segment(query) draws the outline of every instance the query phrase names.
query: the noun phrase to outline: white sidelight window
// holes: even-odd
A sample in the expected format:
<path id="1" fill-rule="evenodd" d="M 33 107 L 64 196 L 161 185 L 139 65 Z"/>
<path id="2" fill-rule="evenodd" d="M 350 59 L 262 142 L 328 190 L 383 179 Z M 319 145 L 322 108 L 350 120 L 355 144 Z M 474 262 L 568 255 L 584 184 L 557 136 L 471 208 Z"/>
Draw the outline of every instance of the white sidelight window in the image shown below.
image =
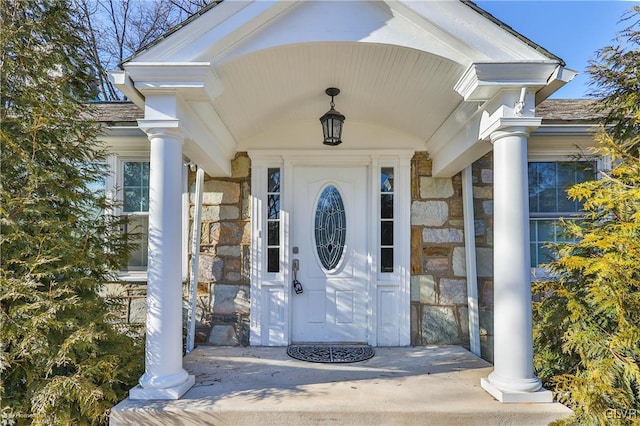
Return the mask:
<path id="1" fill-rule="evenodd" d="M 563 241 L 562 228 L 559 223 L 560 218 L 567 220 L 579 220 L 582 203 L 569 199 L 567 195 L 567 190 L 577 183 L 592 180 L 596 177 L 597 161 L 539 161 L 537 162 L 529 162 L 528 168 L 529 190 L 530 232 L 531 266 L 535 269 L 554 259 L 548 244 Z"/>
<path id="2" fill-rule="evenodd" d="M 281 198 L 281 173 L 280 168 L 268 168 L 267 185 L 267 210 L 266 214 L 267 222 L 267 272 L 272 273 L 276 273 L 280 272 L 280 262 L 281 258 L 280 253 L 281 241 L 280 243 L 281 222 L 280 218 Z"/>
<path id="3" fill-rule="evenodd" d="M 385 273 L 390 273 L 394 272 L 394 167 L 381 167 L 380 204 L 380 268 L 380 272 Z"/>

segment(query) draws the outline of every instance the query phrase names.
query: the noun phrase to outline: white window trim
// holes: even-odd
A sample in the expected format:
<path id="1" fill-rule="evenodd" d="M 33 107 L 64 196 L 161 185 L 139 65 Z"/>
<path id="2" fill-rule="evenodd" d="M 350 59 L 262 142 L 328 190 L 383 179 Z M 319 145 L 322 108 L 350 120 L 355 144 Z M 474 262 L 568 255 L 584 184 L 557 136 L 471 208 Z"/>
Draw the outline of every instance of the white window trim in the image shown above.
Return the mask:
<path id="1" fill-rule="evenodd" d="M 583 161 L 596 160 L 596 178 L 598 178 L 598 171 L 605 170 L 610 167 L 610 159 L 607 157 L 600 157 L 595 155 L 588 157 L 580 158 L 579 155 L 583 155 L 585 152 L 580 152 L 577 148 L 572 152 L 565 149 L 549 152 L 542 152 L 539 150 L 530 150 L 528 155 L 527 164 L 535 162 L 558 162 Z M 552 276 L 551 272 L 546 268 L 542 268 L 531 265 L 531 281 L 542 281 L 551 278 Z M 531 220 L 531 215 L 529 215 L 529 224 Z"/>
<path id="2" fill-rule="evenodd" d="M 150 158 L 149 153 L 138 153 L 134 154 L 130 153 L 124 154 L 112 153 L 108 158 L 107 162 L 110 172 L 105 182 L 106 192 L 110 200 L 122 202 L 122 194 L 124 175 L 124 162 L 149 162 Z M 131 282 L 146 282 L 148 277 L 147 270 L 120 270 L 118 273 L 118 279 L 122 281 Z M 125 214 L 119 205 L 112 213 L 115 215 L 139 215 L 148 216 L 148 212 L 144 213 L 133 212 Z"/>

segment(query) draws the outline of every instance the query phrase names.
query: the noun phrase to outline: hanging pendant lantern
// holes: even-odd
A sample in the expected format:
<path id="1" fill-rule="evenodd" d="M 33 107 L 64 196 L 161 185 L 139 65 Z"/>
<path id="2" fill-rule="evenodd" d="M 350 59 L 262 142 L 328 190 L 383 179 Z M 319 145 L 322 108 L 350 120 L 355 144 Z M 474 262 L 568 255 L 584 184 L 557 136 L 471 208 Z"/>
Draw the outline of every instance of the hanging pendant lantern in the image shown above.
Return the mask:
<path id="1" fill-rule="evenodd" d="M 342 143 L 341 137 L 345 116 L 334 109 L 335 106 L 333 97 L 339 95 L 340 91 L 338 88 L 327 88 L 325 92 L 327 95 L 331 97 L 330 110 L 323 115 L 320 119 L 322 125 L 324 138 L 323 142 L 325 145 L 334 146 L 338 145 Z"/>

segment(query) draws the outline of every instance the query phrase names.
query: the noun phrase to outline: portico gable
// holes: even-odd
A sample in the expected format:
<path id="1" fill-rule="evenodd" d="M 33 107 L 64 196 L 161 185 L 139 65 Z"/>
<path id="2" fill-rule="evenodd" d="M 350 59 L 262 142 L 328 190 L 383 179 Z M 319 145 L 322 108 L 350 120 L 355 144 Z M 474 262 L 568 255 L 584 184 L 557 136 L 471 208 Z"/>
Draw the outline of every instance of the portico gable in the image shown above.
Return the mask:
<path id="1" fill-rule="evenodd" d="M 175 208 L 180 198 L 180 160 L 188 160 L 214 178 L 229 178 L 237 152 L 248 152 L 251 160 L 251 345 L 285 345 L 297 340 L 355 340 L 376 345 L 410 345 L 412 329 L 411 306 L 413 276 L 426 276 L 411 261 L 412 253 L 431 241 L 437 254 L 456 249 L 425 233 L 415 245 L 414 226 L 428 224 L 439 235 L 473 232 L 473 209 L 467 209 L 457 225 L 447 214 L 454 193 L 467 207 L 474 202 L 469 190 L 470 164 L 493 150 L 495 181 L 494 195 L 495 369 L 482 385 L 500 401 L 551 401 L 533 373 L 532 356 L 526 158 L 528 134 L 540 125 L 535 106 L 574 76 L 561 60 L 517 34 L 474 5 L 466 2 L 364 1 L 345 2 L 301 1 L 227 1 L 207 8 L 184 25 L 123 63 L 123 70 L 110 74 L 117 86 L 145 112 L 138 124 L 150 140 L 151 163 L 146 371 L 132 398 L 178 398 L 193 382 L 179 365 L 179 354 L 156 356 L 159 347 L 181 347 L 180 273 L 180 234 L 167 231 L 180 229 L 180 212 Z M 346 116 L 341 146 L 323 146 L 319 118 L 329 107 L 325 88 L 337 87 L 336 107 Z M 459 175 L 460 191 L 438 191 L 423 200 L 416 159 L 428 154 L 430 179 L 449 179 Z M 455 240 L 466 253 L 466 265 L 475 264 L 472 238 Z M 290 285 L 298 273 L 309 286 L 302 297 Z M 459 295 L 451 293 L 450 303 L 462 305 Z M 466 273 L 457 281 L 472 283 L 474 277 Z M 473 302 L 465 307 L 469 318 L 473 317 Z M 333 262 L 325 260 L 322 253 L 336 254 Z M 293 321 L 305 321 L 306 327 L 294 328 Z M 458 306 L 457 319 L 466 310 Z M 340 228 L 332 218 L 342 218 Z M 323 224 L 323 215 L 334 215 Z"/>

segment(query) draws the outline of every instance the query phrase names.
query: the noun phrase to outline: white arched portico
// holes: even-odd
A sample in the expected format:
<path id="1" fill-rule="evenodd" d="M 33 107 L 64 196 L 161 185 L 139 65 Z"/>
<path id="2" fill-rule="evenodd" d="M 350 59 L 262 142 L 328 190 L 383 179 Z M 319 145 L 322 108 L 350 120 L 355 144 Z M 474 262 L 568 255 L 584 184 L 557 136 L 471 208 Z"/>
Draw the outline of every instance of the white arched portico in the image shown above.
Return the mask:
<path id="1" fill-rule="evenodd" d="M 169 170 L 172 175 L 184 155 L 212 176 L 228 176 L 232 157 L 238 151 L 268 150 L 271 157 L 279 157 L 284 171 L 311 165 L 328 166 L 342 151 L 354 173 L 366 173 L 370 182 L 368 206 L 374 206 L 376 169 L 385 165 L 399 168 L 405 198 L 399 211 L 407 217 L 410 181 L 408 159 L 413 151 L 427 151 L 433 162 L 434 177 L 452 177 L 493 148 L 499 159 L 496 163 L 496 216 L 518 228 L 518 250 L 509 250 L 501 236 L 508 231 L 496 227 L 496 252 L 507 250 L 519 266 L 515 272 L 502 267 L 511 260 L 496 255 L 496 369 L 483 385 L 502 401 L 510 400 L 491 391 L 519 393 L 519 401 L 542 401 L 532 369 L 530 290 L 526 268 L 528 244 L 526 203 L 526 164 L 520 155 L 526 151 L 526 130 L 536 126 L 535 105 L 572 77 L 558 58 L 538 49 L 463 2 L 389 2 L 257 1 L 253 2 L 222 2 L 123 64 L 124 71 L 111 75 L 121 89 L 146 112 L 140 126 L 147 129 L 152 149 L 152 170 Z M 149 283 L 150 334 L 147 347 L 147 369 L 141 381 L 142 389 L 131 395 L 138 398 L 176 398 L 189 387 L 173 348 L 171 354 L 157 355 L 166 338 L 175 345 L 177 330 L 164 324 L 181 322 L 176 302 L 181 256 L 171 255 L 177 227 L 164 216 L 181 198 L 175 182 L 152 174 L 151 193 L 157 197 L 149 220 L 158 239 L 150 246 Z M 354 142 L 318 154 L 320 139 L 318 119 L 327 107 L 326 87 L 339 87 L 342 91 L 335 103 L 347 117 L 344 138 Z M 408 326 L 408 263 L 398 264 L 399 297 L 389 296 L 387 307 L 399 302 L 403 328 Z M 409 254 L 408 220 L 401 223 L 399 253 Z M 264 250 L 257 236 L 253 241 L 253 256 L 261 256 Z M 261 283 L 252 282 L 252 300 L 260 300 Z M 510 210 L 508 200 L 518 193 L 518 211 Z M 372 219 L 374 212 L 365 210 L 370 231 L 377 232 Z M 396 344 L 407 344 L 408 330 L 402 330 Z M 289 271 L 292 249 L 284 257 L 283 269 Z M 181 123 L 177 134 L 167 123 Z M 277 345 L 288 342 L 285 329 Z M 374 277 L 375 259 L 367 276 Z M 260 344 L 277 344 L 267 338 Z M 388 152 L 399 151 L 394 160 Z M 270 162 L 259 165 L 268 171 Z"/>

